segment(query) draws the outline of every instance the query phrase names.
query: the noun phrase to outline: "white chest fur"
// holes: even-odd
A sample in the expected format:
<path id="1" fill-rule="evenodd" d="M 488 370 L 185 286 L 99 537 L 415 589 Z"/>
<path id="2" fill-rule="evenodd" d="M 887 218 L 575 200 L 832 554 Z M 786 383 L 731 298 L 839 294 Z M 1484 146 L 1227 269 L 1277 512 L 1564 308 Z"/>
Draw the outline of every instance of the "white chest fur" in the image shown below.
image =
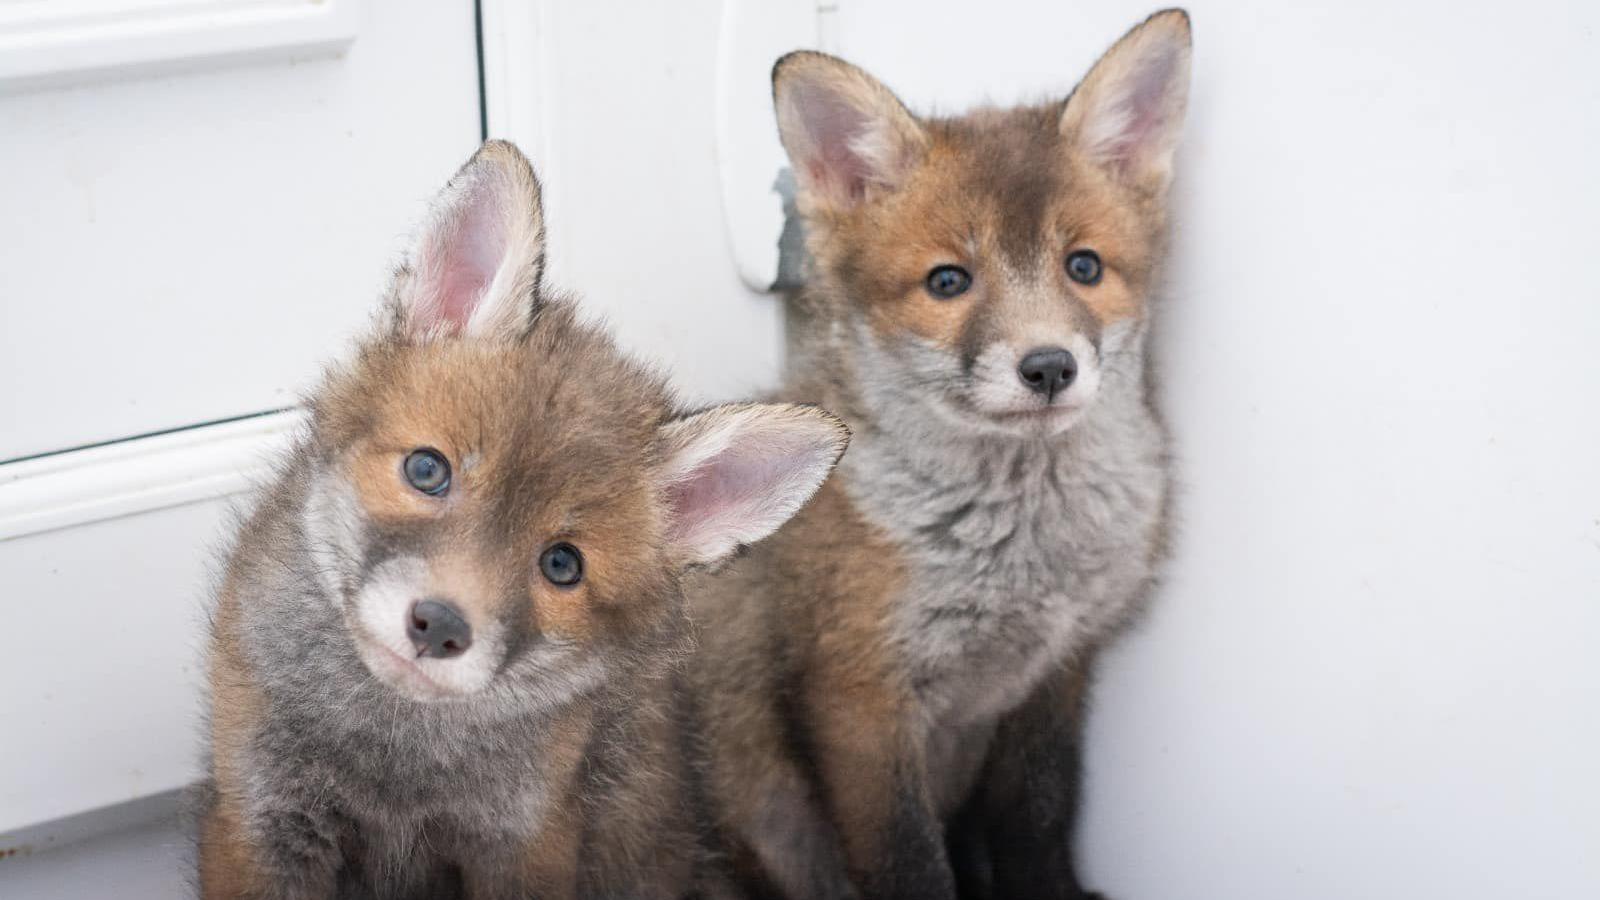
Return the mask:
<path id="1" fill-rule="evenodd" d="M 1080 423 L 1065 434 L 1046 439 L 967 437 L 906 441 L 899 435 L 865 433 L 844 459 L 844 485 L 870 521 L 885 530 L 906 555 L 911 578 L 895 606 L 889 632 L 927 714 L 930 729 L 985 723 L 1021 703 L 1051 667 L 1096 641 L 1126 616 L 1151 581 L 1167 488 L 1164 434 L 1139 397 L 1107 397 Z"/>

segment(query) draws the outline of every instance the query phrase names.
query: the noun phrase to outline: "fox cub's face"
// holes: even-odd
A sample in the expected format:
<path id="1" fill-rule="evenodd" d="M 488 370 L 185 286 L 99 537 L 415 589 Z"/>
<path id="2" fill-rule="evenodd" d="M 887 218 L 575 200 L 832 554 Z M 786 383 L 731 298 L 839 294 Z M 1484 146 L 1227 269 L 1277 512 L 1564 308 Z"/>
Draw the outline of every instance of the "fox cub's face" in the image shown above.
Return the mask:
<path id="1" fill-rule="evenodd" d="M 1021 434 L 1049 434 L 1065 429 L 1093 403 L 1118 354 L 1137 355 L 1145 306 L 1164 233 L 1166 188 L 1187 94 L 1190 31 L 1185 13 L 1168 10 L 1137 26 L 1102 58 L 1068 100 L 1042 106 L 979 111 L 953 119 L 918 119 L 882 84 L 848 63 L 817 53 L 799 52 L 781 59 L 773 75 L 780 133 L 794 165 L 823 295 L 839 306 L 824 311 L 850 332 L 865 388 L 884 392 L 883 402 L 923 404 L 956 427 Z"/>
<path id="2" fill-rule="evenodd" d="M 465 701 L 489 695 L 550 700 L 605 675 L 606 660 L 642 650 L 678 601 L 677 578 L 686 567 L 711 563 L 774 530 L 812 494 L 843 450 L 845 431 L 833 417 L 805 407 L 744 405 L 679 416 L 661 378 L 619 353 L 601 331 L 576 321 L 567 301 L 541 298 L 542 226 L 537 182 L 525 160 L 509 145 L 491 142 L 449 183 L 392 288 L 383 333 L 364 347 L 352 367 L 333 373 L 315 401 L 304 532 L 325 593 L 338 610 L 350 644 L 372 675 L 414 701 Z"/>

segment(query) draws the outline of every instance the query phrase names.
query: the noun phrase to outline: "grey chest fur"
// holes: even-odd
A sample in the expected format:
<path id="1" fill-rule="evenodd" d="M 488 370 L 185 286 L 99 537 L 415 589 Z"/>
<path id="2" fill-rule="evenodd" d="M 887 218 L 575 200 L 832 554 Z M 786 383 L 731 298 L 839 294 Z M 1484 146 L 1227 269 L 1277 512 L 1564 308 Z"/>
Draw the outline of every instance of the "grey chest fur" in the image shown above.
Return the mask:
<path id="1" fill-rule="evenodd" d="M 853 446 L 845 461 L 846 487 L 868 518 L 888 533 L 905 552 L 911 578 L 895 607 L 889 631 L 933 729 L 989 726 L 995 718 L 1022 703 L 1051 667 L 1100 640 L 1136 606 L 1153 577 L 1168 485 L 1165 435 L 1141 402 L 1102 405 L 1066 434 L 1046 439 L 983 438 L 891 440 L 871 434 Z"/>
<path id="2" fill-rule="evenodd" d="M 250 743 L 249 807 L 266 822 L 284 821 L 346 851 L 354 869 L 394 896 L 405 896 L 406 886 L 425 884 L 435 863 L 451 860 L 475 865 L 491 861 L 496 850 L 519 853 L 540 826 L 564 773 L 551 773 L 541 751 L 554 739 L 549 711 L 508 696 L 473 705 L 421 705 L 405 700 L 372 678 L 349 645 L 339 610 L 323 593 L 318 579 L 290 565 L 259 565 L 245 581 L 241 644 L 254 677 L 270 704 Z M 587 692 L 600 681 L 599 673 L 580 666 L 570 670 L 569 699 Z M 291 845 L 301 838 L 285 834 Z"/>

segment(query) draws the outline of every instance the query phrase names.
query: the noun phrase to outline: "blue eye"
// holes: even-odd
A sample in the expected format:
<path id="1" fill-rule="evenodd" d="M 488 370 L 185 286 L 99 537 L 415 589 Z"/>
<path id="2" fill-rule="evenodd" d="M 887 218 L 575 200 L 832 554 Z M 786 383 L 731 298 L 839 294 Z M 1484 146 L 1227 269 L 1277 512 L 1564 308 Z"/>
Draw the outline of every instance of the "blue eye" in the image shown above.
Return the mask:
<path id="1" fill-rule="evenodd" d="M 929 272 L 926 281 L 928 291 L 936 297 L 946 299 L 958 296 L 969 289 L 972 281 L 971 275 L 962 267 L 951 265 L 944 265 L 935 268 Z"/>
<path id="2" fill-rule="evenodd" d="M 553 584 L 564 587 L 574 585 L 581 580 L 583 573 L 583 558 L 578 549 L 569 543 L 561 542 L 546 549 L 540 558 L 540 569 L 544 577 Z"/>
<path id="3" fill-rule="evenodd" d="M 1103 265 L 1101 259 L 1094 251 L 1085 249 L 1072 252 L 1066 257 L 1066 267 L 1069 277 L 1078 283 L 1090 286 L 1097 284 L 1101 280 L 1103 273 Z"/>
<path id="4" fill-rule="evenodd" d="M 417 490 L 432 496 L 441 496 L 447 492 L 450 484 L 451 470 L 448 461 L 437 451 L 430 448 L 426 448 L 413 451 L 407 456 L 403 464 L 403 473 L 408 483 Z"/>

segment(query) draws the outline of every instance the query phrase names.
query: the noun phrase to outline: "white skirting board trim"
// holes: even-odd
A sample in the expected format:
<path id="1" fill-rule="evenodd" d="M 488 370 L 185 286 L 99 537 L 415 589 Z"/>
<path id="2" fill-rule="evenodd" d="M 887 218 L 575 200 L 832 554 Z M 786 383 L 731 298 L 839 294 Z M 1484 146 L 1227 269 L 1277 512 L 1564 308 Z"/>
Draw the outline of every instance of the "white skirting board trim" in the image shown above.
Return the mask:
<path id="1" fill-rule="evenodd" d="M 288 411 L 0 465 L 0 541 L 242 493 L 265 480 L 271 474 L 274 458 L 290 442 L 304 421 L 304 412 Z"/>

